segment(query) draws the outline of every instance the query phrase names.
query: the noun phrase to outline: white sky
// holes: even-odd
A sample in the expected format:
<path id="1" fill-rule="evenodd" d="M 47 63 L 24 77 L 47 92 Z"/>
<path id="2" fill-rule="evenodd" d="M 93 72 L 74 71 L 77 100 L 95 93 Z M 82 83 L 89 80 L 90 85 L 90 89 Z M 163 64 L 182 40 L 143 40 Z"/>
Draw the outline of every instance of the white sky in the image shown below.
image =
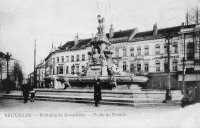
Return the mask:
<path id="1" fill-rule="evenodd" d="M 115 31 L 129 29 L 137 27 L 141 31 L 151 30 L 156 22 L 157 22 L 159 28 L 181 25 L 181 23 L 185 21 L 185 13 L 187 0 L 0 0 L 0 51 L 5 52 L 12 52 L 13 57 L 21 61 L 23 65 L 24 71 L 27 74 L 33 71 L 34 53 L 34 40 L 37 39 L 37 63 L 38 63 L 47 56 L 51 48 L 53 42 L 54 46 L 59 46 L 62 41 L 62 45 L 69 40 L 73 40 L 77 32 L 81 39 L 93 37 L 91 36 L 97 32 L 96 28 L 98 27 L 97 16 L 100 12 L 105 18 L 105 23 L 106 31 L 107 33 L 111 23 L 113 23 Z M 189 0 L 189 6 L 193 5 L 196 0 Z"/>

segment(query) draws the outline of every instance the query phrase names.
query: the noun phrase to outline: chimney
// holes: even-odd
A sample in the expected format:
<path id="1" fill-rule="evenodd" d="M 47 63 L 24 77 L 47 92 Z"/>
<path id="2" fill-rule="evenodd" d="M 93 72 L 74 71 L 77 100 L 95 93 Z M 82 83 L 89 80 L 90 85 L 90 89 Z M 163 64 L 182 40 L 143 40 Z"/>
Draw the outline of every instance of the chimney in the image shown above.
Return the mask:
<path id="1" fill-rule="evenodd" d="M 79 40 L 78 33 L 77 34 L 74 38 L 74 46 L 76 46 L 78 44 Z"/>
<path id="2" fill-rule="evenodd" d="M 111 24 L 109 32 L 109 38 L 112 38 L 114 36 L 114 32 L 113 25 Z"/>
<path id="3" fill-rule="evenodd" d="M 153 35 L 157 35 L 158 32 L 157 23 L 153 25 Z"/>

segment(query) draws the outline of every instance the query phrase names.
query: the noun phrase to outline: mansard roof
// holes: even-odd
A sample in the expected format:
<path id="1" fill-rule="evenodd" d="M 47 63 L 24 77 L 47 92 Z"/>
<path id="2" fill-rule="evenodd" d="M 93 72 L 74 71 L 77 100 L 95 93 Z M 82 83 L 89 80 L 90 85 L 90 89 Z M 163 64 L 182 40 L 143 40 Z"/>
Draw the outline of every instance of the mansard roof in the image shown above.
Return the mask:
<path id="1" fill-rule="evenodd" d="M 89 46 L 90 46 L 89 43 L 92 39 L 93 38 L 90 38 L 86 39 L 80 39 L 77 45 L 74 46 L 74 41 L 69 41 L 64 44 L 60 49 L 61 50 L 72 50 L 83 49 Z M 122 30 L 115 32 L 114 31 L 114 35 L 110 41 L 113 43 L 120 41 L 124 41 L 124 38 L 127 42 L 129 40 L 127 39 L 131 36 L 135 29 L 128 29 L 130 30 L 126 30 L 120 31 Z M 106 35 L 109 40 L 109 33 L 106 34 Z M 112 40 L 113 39 L 115 40 Z"/>
<path id="2" fill-rule="evenodd" d="M 127 42 L 129 41 L 133 42 L 146 40 L 161 39 L 163 38 L 166 33 L 172 33 L 176 35 L 174 36 L 178 36 L 178 32 L 179 33 L 181 28 L 188 28 L 193 27 L 196 25 L 191 25 L 181 26 L 182 25 L 173 27 L 158 29 L 157 35 L 153 35 L 153 30 L 149 31 L 137 32 L 135 28 L 134 29 L 130 29 L 121 31 L 122 30 L 114 32 L 114 36 L 111 38 L 109 38 L 109 33 L 106 34 L 106 36 L 112 44 L 123 42 Z M 52 53 L 51 53 L 45 58 L 45 62 L 54 52 L 71 51 L 74 50 L 84 49 L 90 46 L 90 43 L 89 43 L 92 39 L 93 38 L 90 38 L 86 39 L 79 39 L 79 41 L 77 45 L 76 46 L 74 41 L 69 41 L 67 42 L 57 50 Z"/>
<path id="3" fill-rule="evenodd" d="M 180 34 L 178 34 L 182 28 L 188 28 L 195 27 L 195 26 L 193 23 L 192 25 L 178 26 L 166 28 L 158 29 L 157 35 L 153 35 L 153 30 L 149 31 L 138 32 L 131 41 L 139 41 L 146 40 L 159 39 L 163 38 L 167 33 L 170 33 L 174 35 L 174 36 L 178 36 Z"/>
<path id="4" fill-rule="evenodd" d="M 114 36 L 111 38 L 117 38 L 126 37 L 130 37 L 134 31 L 136 29 L 130 29 L 126 30 L 123 30 L 122 32 L 122 30 L 114 32 Z M 107 38 L 109 38 L 109 33 L 106 34 Z"/>

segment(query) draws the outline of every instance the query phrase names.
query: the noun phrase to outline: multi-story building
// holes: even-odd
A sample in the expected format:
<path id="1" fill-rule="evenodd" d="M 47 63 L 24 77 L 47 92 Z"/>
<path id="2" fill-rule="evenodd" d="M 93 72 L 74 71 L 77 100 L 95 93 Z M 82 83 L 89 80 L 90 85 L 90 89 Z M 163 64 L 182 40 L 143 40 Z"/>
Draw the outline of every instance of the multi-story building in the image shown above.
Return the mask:
<path id="1" fill-rule="evenodd" d="M 153 30 L 149 31 L 139 32 L 135 33 L 133 38 L 130 40 L 124 40 L 124 42 L 117 43 L 113 42 L 112 41 L 113 59 L 117 60 L 118 64 L 118 66 L 122 68 L 123 71 L 126 71 L 134 74 L 141 75 L 146 75 L 151 78 L 150 79 L 150 86 L 154 86 L 157 88 L 162 88 L 166 86 L 167 80 L 167 72 L 168 62 L 167 64 L 168 56 L 167 48 L 168 40 L 164 36 L 168 33 L 166 32 L 171 32 L 175 33 L 172 40 L 171 41 L 170 49 L 171 53 L 170 58 L 170 67 L 171 83 L 172 87 L 177 88 L 178 88 L 177 74 L 178 68 L 180 45 L 179 45 L 181 40 L 180 39 L 179 35 L 177 34 L 180 30 L 181 26 L 171 27 L 172 28 L 157 29 L 157 25 L 155 24 L 153 28 Z"/>
<path id="2" fill-rule="evenodd" d="M 179 34 L 181 35 L 181 45 L 180 58 L 181 60 L 179 64 L 179 68 L 178 79 L 180 82 L 180 84 L 183 80 L 183 77 L 186 84 L 186 86 L 195 86 L 199 84 L 200 84 L 200 25 L 198 24 L 196 25 L 192 25 L 182 28 Z"/>
<path id="3" fill-rule="evenodd" d="M 183 55 L 183 31 L 191 28 L 195 29 L 194 25 L 182 25 L 168 28 L 158 29 L 156 23 L 151 31 L 138 32 L 137 28 L 131 29 L 130 30 L 116 31 L 115 33 L 113 27 L 110 28 L 110 32 L 106 34 L 107 37 L 111 43 L 111 51 L 113 52 L 112 56 L 113 60 L 121 70 L 131 73 L 139 75 L 145 75 L 150 78 L 149 87 L 154 88 L 165 88 L 167 84 L 168 58 L 170 58 L 170 74 L 171 84 L 172 88 L 176 89 L 180 88 L 180 84 L 177 82 L 181 81 L 181 77 L 178 73 L 182 71 L 181 63 L 183 63 L 182 59 Z M 55 49 L 45 58 L 46 68 L 45 72 L 46 72 L 45 78 L 51 81 L 55 88 L 61 88 L 65 86 L 56 80 L 60 77 L 74 75 L 78 75 L 84 70 L 87 65 L 88 59 L 88 52 L 91 51 L 91 47 L 90 43 L 91 39 L 79 39 L 77 35 L 74 40 L 66 43 L 62 46 L 55 50 Z M 188 35 L 187 42 L 192 42 L 193 44 L 186 49 L 186 53 L 188 53 L 188 58 L 192 59 L 192 62 L 185 62 L 190 63 L 191 66 L 199 62 L 199 54 L 195 53 L 194 59 L 189 56 L 190 52 L 195 51 L 190 48 L 192 47 L 197 49 L 196 52 L 199 52 L 199 47 L 196 47 L 198 41 L 199 45 L 199 37 L 196 33 L 196 45 L 194 41 L 189 41 L 195 36 L 188 36 L 193 35 L 194 31 L 193 29 Z M 199 66 L 193 67 L 195 71 L 199 72 Z M 168 48 L 170 49 L 170 57 L 168 57 Z M 170 39 L 166 36 L 170 34 Z M 186 71 L 186 72 L 190 69 L 187 69 Z"/>
<path id="4" fill-rule="evenodd" d="M 46 73 L 45 71 L 46 67 L 45 69 L 45 63 L 42 59 L 40 63 L 41 64 L 38 64 L 36 68 L 36 72 L 37 76 L 36 74 L 37 78 L 37 87 L 41 88 L 44 87 L 45 87 L 45 81 L 44 83 L 45 73 Z"/>

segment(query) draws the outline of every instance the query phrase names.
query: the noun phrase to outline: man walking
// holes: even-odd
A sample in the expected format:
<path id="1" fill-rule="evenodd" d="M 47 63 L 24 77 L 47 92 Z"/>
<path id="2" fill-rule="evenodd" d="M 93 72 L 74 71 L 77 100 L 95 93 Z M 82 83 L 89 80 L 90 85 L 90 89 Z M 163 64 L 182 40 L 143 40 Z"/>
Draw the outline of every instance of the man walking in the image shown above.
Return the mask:
<path id="1" fill-rule="evenodd" d="M 94 94 L 95 106 L 98 107 L 99 101 L 102 99 L 101 94 L 101 90 L 100 79 L 97 79 L 96 83 L 94 85 Z"/>
<path id="2" fill-rule="evenodd" d="M 24 103 L 27 103 L 29 95 L 29 85 L 28 84 L 24 84 L 21 86 L 21 90 L 23 94 L 24 99 Z"/>

